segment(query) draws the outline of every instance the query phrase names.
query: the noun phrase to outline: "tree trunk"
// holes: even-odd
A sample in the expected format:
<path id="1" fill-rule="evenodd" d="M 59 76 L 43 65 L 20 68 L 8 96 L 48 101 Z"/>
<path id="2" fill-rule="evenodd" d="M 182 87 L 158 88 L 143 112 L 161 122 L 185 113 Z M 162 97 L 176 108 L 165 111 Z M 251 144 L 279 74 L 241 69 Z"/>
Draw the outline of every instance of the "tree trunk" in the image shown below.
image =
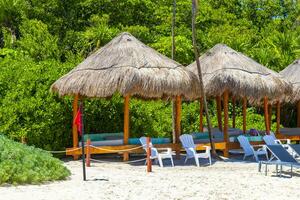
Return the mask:
<path id="1" fill-rule="evenodd" d="M 174 0 L 173 3 L 173 8 L 172 25 L 172 47 L 171 56 L 174 61 L 175 58 L 175 29 L 175 25 L 176 9 L 176 0 Z M 172 101 L 172 127 L 173 143 L 175 142 L 176 138 L 175 138 L 176 118 L 176 103 L 174 98 Z"/>
<path id="2" fill-rule="evenodd" d="M 204 90 L 203 78 L 202 75 L 199 58 L 199 55 L 196 42 L 196 33 L 195 24 L 197 12 L 197 7 L 198 3 L 197 0 L 192 0 L 192 33 L 193 45 L 195 57 L 196 62 L 197 66 L 199 80 L 199 84 L 200 88 L 203 93 L 203 102 L 204 108 L 206 115 L 207 122 L 209 135 L 209 139 L 212 151 L 212 155 L 217 158 L 219 158 L 220 157 L 216 154 L 215 147 L 215 146 L 212 140 L 212 127 L 208 110 L 207 102 L 206 97 Z"/>

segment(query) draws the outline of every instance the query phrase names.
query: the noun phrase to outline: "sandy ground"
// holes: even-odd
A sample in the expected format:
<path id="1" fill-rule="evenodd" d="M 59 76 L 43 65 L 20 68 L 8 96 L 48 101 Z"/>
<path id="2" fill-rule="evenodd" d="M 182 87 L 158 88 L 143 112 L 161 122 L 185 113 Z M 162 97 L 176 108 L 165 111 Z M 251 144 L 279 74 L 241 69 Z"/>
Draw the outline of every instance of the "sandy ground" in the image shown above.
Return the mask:
<path id="1" fill-rule="evenodd" d="M 245 162 L 234 159 L 214 162 L 212 166 L 206 166 L 196 167 L 191 159 L 187 165 L 183 165 L 183 157 L 182 160 L 175 162 L 176 168 L 169 167 L 161 168 L 155 165 L 152 173 L 146 173 L 146 168 L 141 162 L 137 164 L 125 164 L 116 160 L 112 163 L 97 163 L 93 162 L 91 167 L 87 169 L 87 175 L 88 181 L 82 182 L 82 166 L 80 161 L 65 161 L 65 165 L 71 170 L 72 174 L 70 178 L 65 181 L 53 182 L 41 185 L 36 185 L 10 186 L 0 187 L 0 200 L 76 200 L 125 199 L 135 200 L 136 199 L 177 199 L 251 199 L 300 199 L 300 171 L 296 169 L 293 178 L 281 178 L 275 177 L 274 167 L 269 167 L 268 177 L 257 171 L 257 164 L 253 162 Z"/>

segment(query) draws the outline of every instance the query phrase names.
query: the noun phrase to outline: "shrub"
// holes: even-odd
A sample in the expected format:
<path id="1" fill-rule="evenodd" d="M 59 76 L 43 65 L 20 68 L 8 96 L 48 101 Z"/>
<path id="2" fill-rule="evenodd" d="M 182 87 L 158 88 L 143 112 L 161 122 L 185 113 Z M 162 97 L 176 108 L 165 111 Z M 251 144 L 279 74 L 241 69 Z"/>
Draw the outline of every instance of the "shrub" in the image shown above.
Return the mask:
<path id="1" fill-rule="evenodd" d="M 35 184 L 47 181 L 61 180 L 65 179 L 70 176 L 70 172 L 67 168 L 63 166 L 61 161 L 55 158 L 53 158 L 51 154 L 43 150 L 36 148 L 24 145 L 20 143 L 15 142 L 1 135 L 0 136 L 0 185 L 5 183 L 12 184 L 21 184 L 30 183 Z"/>

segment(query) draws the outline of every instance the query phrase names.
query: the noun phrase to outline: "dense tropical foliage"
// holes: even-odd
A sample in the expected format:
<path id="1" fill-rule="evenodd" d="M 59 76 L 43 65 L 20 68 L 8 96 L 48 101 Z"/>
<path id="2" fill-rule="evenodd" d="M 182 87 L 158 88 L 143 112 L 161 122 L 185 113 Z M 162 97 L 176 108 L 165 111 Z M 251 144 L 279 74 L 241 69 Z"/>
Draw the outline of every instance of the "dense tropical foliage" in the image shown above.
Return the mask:
<path id="1" fill-rule="evenodd" d="M 73 68 L 92 52 L 104 45 L 120 32 L 126 31 L 130 32 L 142 41 L 170 57 L 171 53 L 171 28 L 172 6 L 173 0 L 124 0 L 120 1 L 108 0 L 0 0 L 0 131 L 12 138 L 18 140 L 22 137 L 26 137 L 28 144 L 47 149 L 59 149 L 69 145 L 71 141 L 71 97 L 61 98 L 49 92 L 50 85 L 58 78 Z M 298 0 L 218 0 L 206 0 L 199 3 L 200 10 L 197 19 L 198 42 L 201 53 L 218 43 L 224 43 L 237 50 L 242 52 L 274 70 L 279 71 L 289 64 L 300 55 L 300 6 Z M 131 103 L 131 132 L 136 136 L 146 133 L 151 135 L 170 136 L 172 124 L 170 102 L 146 102 L 134 100 Z M 123 101 L 117 94 L 111 101 L 103 100 L 87 100 L 85 105 L 87 131 L 98 132 L 118 132 L 122 130 L 123 122 Z M 193 61 L 191 26 L 191 1 L 183 0 L 177 0 L 176 31 L 176 49 L 175 60 L 186 65 Z M 183 103 L 183 132 L 197 131 L 199 120 L 199 106 L 197 102 Z M 249 108 L 248 128 L 263 129 L 264 123 L 260 110 Z M 217 121 L 214 112 L 212 112 L 212 121 L 215 126 Z M 211 112 L 215 109 L 214 103 L 210 102 Z M 237 125 L 241 126 L 240 116 L 237 120 Z"/>
<path id="2" fill-rule="evenodd" d="M 0 185 L 5 183 L 14 184 L 21 184 L 30 183 L 35 184 L 47 181 L 60 180 L 66 179 L 70 175 L 70 171 L 65 167 L 63 166 L 61 161 L 56 158 L 53 158 L 51 154 L 39 149 L 18 143 L 11 140 L 0 135 Z"/>

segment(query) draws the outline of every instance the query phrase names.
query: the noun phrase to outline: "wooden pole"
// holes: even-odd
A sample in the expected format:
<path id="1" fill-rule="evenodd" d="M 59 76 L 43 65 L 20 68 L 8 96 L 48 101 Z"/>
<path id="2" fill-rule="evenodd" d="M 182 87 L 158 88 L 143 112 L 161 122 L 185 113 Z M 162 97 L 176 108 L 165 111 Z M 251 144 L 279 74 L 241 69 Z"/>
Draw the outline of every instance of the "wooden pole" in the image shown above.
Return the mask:
<path id="1" fill-rule="evenodd" d="M 150 144 L 151 140 L 150 137 L 147 137 L 146 141 L 147 145 L 147 172 L 152 172 L 152 167 L 151 152 L 151 148 Z"/>
<path id="2" fill-rule="evenodd" d="M 130 124 L 129 115 L 129 109 L 130 97 L 128 94 L 126 97 L 125 95 L 124 102 L 124 145 L 127 145 L 128 144 L 129 134 L 129 128 Z M 124 152 L 123 155 L 123 159 L 124 161 L 128 161 L 129 159 L 129 154 L 128 152 Z"/>
<path id="3" fill-rule="evenodd" d="M 223 130 L 224 134 L 225 148 L 224 153 L 224 157 L 228 157 L 229 156 L 228 147 L 228 140 L 229 142 L 228 133 L 228 125 L 229 121 L 228 106 L 229 93 L 227 89 L 224 93 L 224 97 L 223 95 L 224 101 L 223 99 L 224 107 L 223 105 L 224 109 L 224 128 Z"/>
<path id="4" fill-rule="evenodd" d="M 276 134 L 279 134 L 280 126 L 280 114 L 281 106 L 280 101 L 277 101 L 276 112 L 276 120 L 277 124 L 276 129 Z"/>
<path id="5" fill-rule="evenodd" d="M 203 124 L 203 111 L 204 107 L 203 104 L 203 99 L 201 96 L 200 101 L 200 118 L 199 131 L 202 132 L 204 131 Z"/>
<path id="6" fill-rule="evenodd" d="M 73 120 L 72 127 L 73 143 L 73 148 L 77 148 L 78 146 L 78 133 L 77 126 L 74 122 L 75 119 L 78 111 L 78 105 L 79 95 L 75 95 L 74 98 L 73 103 L 72 107 L 73 105 Z M 79 156 L 77 155 L 73 155 L 73 159 L 76 160 L 78 160 Z"/>
<path id="7" fill-rule="evenodd" d="M 264 108 L 265 120 L 266 134 L 269 135 L 270 133 L 269 117 L 268 114 L 269 116 L 268 107 L 268 97 L 264 97 Z"/>
<path id="8" fill-rule="evenodd" d="M 222 104 L 221 100 L 221 96 L 217 96 L 216 98 L 217 112 L 218 126 L 220 131 L 222 131 L 223 127 L 222 129 L 222 107 L 221 102 Z"/>
<path id="9" fill-rule="evenodd" d="M 176 158 L 179 159 L 180 159 L 180 156 L 179 139 L 181 132 L 181 96 L 176 96 L 176 118 L 175 123 L 176 121 L 175 131 L 175 135 L 176 151 Z"/>
<path id="10" fill-rule="evenodd" d="M 232 115 L 232 127 L 235 128 L 236 128 L 236 99 L 233 95 L 232 100 L 232 110 L 233 108 Z"/>
<path id="11" fill-rule="evenodd" d="M 300 101 L 298 101 L 297 104 L 297 127 L 300 127 Z"/>
<path id="12" fill-rule="evenodd" d="M 89 167 L 90 167 L 91 152 L 91 148 L 90 144 L 91 146 L 91 141 L 89 137 L 87 140 L 87 144 L 86 159 L 86 166 Z"/>
<path id="13" fill-rule="evenodd" d="M 243 133 L 246 134 L 246 130 L 247 124 L 246 120 L 247 116 L 246 117 L 247 113 L 247 98 L 245 97 L 243 97 L 243 110 L 242 108 L 243 112 Z"/>
<path id="14" fill-rule="evenodd" d="M 268 107 L 268 112 L 269 122 L 269 126 L 271 126 L 272 122 L 272 105 L 269 104 Z"/>

